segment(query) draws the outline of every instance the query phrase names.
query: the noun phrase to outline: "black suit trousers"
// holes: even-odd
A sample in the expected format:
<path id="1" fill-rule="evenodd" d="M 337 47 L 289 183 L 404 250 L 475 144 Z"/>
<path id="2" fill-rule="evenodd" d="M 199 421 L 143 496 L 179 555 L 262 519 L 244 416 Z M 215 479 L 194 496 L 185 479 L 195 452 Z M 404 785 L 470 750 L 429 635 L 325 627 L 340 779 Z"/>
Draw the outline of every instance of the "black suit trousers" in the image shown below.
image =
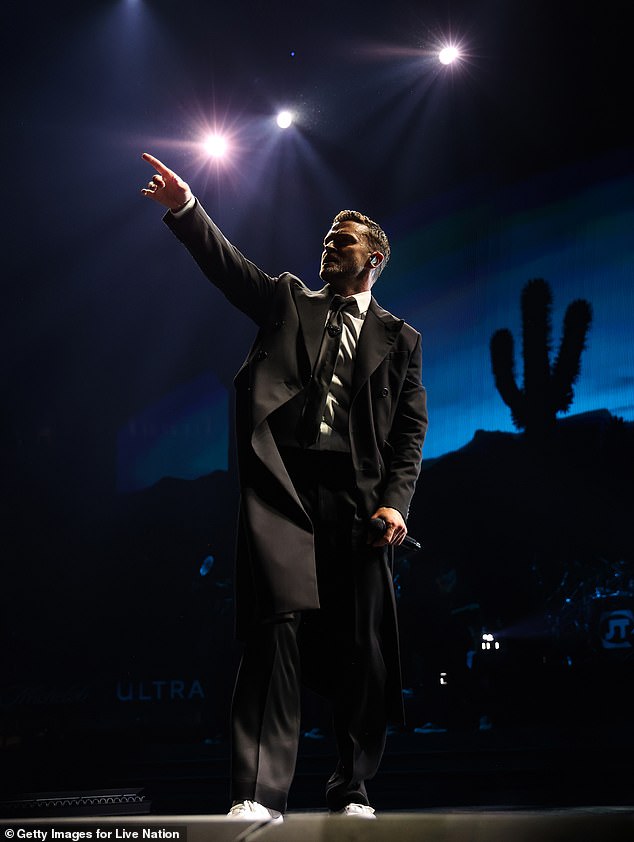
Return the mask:
<path id="1" fill-rule="evenodd" d="M 331 704 L 339 761 L 326 786 L 327 805 L 335 811 L 352 802 L 368 804 L 365 782 L 376 773 L 384 750 L 387 721 L 386 669 L 381 646 L 381 628 L 387 600 L 384 551 L 368 547 L 361 536 L 356 541 L 352 534 L 357 506 L 352 466 L 349 454 L 291 449 L 283 451 L 286 466 L 314 528 L 320 610 L 271 617 L 257 626 L 247 638 L 235 688 L 232 712 L 232 800 L 251 799 L 283 812 L 294 773 L 299 738 L 301 682 L 327 698 Z"/>

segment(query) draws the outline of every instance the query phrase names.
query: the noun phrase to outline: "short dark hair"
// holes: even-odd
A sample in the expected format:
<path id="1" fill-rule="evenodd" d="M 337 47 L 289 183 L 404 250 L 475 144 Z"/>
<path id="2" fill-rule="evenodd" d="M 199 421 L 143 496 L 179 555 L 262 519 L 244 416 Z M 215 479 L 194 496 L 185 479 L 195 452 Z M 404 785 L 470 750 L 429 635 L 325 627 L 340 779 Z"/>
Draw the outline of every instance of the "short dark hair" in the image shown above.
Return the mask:
<path id="1" fill-rule="evenodd" d="M 384 255 L 384 259 L 375 271 L 377 279 L 387 264 L 390 257 L 391 251 L 390 245 L 387 236 L 380 226 L 373 220 L 361 212 L 353 210 L 341 210 L 335 217 L 332 223 L 333 226 L 345 221 L 352 221 L 363 225 L 368 229 L 367 238 L 368 243 L 371 249 L 380 251 Z"/>

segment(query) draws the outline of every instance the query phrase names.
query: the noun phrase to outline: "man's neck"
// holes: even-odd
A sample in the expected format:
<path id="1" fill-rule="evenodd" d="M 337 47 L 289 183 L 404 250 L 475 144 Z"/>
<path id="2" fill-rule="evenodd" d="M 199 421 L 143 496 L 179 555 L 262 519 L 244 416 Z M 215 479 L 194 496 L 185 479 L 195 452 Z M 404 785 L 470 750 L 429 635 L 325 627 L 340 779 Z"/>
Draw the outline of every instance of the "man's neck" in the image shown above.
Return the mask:
<path id="1" fill-rule="evenodd" d="M 358 281 L 351 280 L 348 284 L 345 281 L 334 284 L 330 283 L 329 286 L 331 293 L 347 297 L 364 292 L 371 292 L 371 284 L 367 282 L 359 284 Z"/>

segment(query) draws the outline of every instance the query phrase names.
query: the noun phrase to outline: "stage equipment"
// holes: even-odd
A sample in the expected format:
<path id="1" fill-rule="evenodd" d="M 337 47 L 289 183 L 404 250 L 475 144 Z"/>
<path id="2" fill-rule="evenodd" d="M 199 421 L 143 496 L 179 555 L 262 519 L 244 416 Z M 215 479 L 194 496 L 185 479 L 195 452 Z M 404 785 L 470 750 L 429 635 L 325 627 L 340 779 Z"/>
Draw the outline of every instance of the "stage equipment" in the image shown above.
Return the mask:
<path id="1" fill-rule="evenodd" d="M 548 601 L 547 617 L 554 641 L 568 663 L 579 660 L 592 660 L 610 658 L 620 660 L 634 657 L 634 571 L 631 565 L 622 560 L 610 561 L 603 558 L 595 559 L 570 564 Z"/>
<path id="2" fill-rule="evenodd" d="M 151 801 L 146 797 L 142 788 L 119 788 L 79 792 L 48 792 L 17 795 L 12 799 L 0 802 L 0 816 L 7 818 L 18 817 L 28 819 L 67 817 L 80 817 L 145 815 L 150 813 Z"/>
<path id="3" fill-rule="evenodd" d="M 278 126 L 283 129 L 290 127 L 293 122 L 293 113 L 287 110 L 284 110 L 278 113 L 276 120 Z"/>
<path id="4" fill-rule="evenodd" d="M 207 136 L 203 144 L 205 150 L 209 156 L 217 159 L 225 156 L 228 145 L 226 139 L 220 135 L 215 134 Z"/>
<path id="5" fill-rule="evenodd" d="M 386 521 L 381 518 L 374 518 L 370 520 L 368 527 L 368 533 L 372 540 L 375 540 L 385 533 L 387 526 Z M 416 550 L 421 550 L 422 546 L 417 539 L 407 534 L 401 546 Z"/>
<path id="6" fill-rule="evenodd" d="M 457 47 L 449 45 L 441 49 L 438 55 L 439 60 L 442 64 L 447 65 L 451 64 L 455 61 L 460 57 L 460 53 Z"/>
<path id="7" fill-rule="evenodd" d="M 500 650 L 500 642 L 496 640 L 493 634 L 484 632 L 482 634 L 482 640 L 481 647 L 483 651 Z"/>

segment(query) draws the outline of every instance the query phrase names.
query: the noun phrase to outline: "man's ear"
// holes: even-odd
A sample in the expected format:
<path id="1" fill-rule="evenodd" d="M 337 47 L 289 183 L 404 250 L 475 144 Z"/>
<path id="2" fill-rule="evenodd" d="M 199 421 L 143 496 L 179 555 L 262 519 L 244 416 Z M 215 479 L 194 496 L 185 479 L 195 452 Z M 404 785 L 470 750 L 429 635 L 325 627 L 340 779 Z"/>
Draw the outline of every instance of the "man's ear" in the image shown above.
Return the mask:
<path id="1" fill-rule="evenodd" d="M 384 259 L 384 255 L 380 252 L 376 251 L 371 254 L 369 261 L 372 268 L 376 268 L 382 263 Z"/>

